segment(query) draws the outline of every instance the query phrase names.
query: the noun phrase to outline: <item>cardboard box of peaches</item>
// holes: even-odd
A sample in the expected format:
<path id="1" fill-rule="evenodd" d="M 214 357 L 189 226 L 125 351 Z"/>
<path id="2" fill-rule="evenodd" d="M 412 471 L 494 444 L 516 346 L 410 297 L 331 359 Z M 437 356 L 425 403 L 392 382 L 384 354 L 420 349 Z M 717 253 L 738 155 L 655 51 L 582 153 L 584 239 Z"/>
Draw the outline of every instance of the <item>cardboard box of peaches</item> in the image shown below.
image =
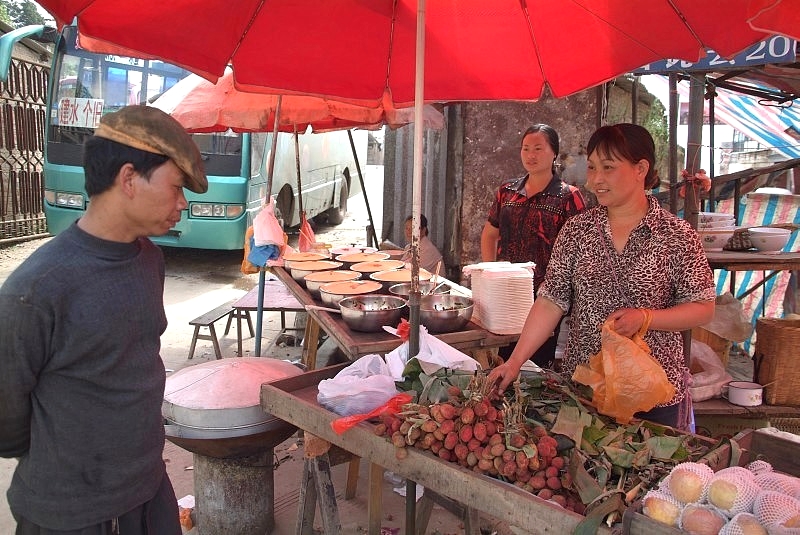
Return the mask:
<path id="1" fill-rule="evenodd" d="M 623 517 L 623 533 L 633 535 L 678 535 L 685 533 L 700 535 L 735 535 L 800 534 L 800 444 L 793 439 L 783 438 L 767 432 L 747 430 L 733 437 L 728 444 L 714 450 L 699 463 L 684 463 L 676 465 L 655 489 L 651 489 L 640 501 L 629 508 Z"/>

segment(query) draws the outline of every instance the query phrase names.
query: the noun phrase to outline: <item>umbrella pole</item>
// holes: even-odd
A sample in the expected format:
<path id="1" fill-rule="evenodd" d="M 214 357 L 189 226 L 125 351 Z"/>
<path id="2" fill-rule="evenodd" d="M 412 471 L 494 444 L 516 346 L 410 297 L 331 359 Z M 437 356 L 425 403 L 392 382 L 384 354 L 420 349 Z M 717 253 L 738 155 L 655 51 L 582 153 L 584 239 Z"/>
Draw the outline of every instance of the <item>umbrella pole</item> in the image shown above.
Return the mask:
<path id="1" fill-rule="evenodd" d="M 271 149 L 269 154 L 267 184 L 264 200 L 267 204 L 270 201 L 272 188 L 274 168 L 274 162 L 277 145 L 277 139 L 279 127 L 279 121 L 282 96 L 278 95 L 274 121 L 273 137 L 271 141 Z M 265 284 L 265 273 L 263 265 L 259 270 L 259 280 L 256 321 L 255 357 L 261 357 L 261 343 L 263 324 L 263 299 Z"/>
<path id="2" fill-rule="evenodd" d="M 412 269 L 410 299 L 409 303 L 410 309 L 409 359 L 419 354 L 419 323 L 420 300 L 419 277 L 419 253 L 421 198 L 423 127 L 424 129 L 423 113 L 425 30 L 425 0 L 418 0 L 417 7 L 416 40 L 415 106 L 414 123 L 414 157 L 412 191 Z M 406 486 L 406 533 L 416 533 L 416 483 L 408 479 Z"/>
<path id="3" fill-rule="evenodd" d="M 294 136 L 294 140 L 296 152 L 296 172 L 297 178 L 298 200 L 298 204 L 299 212 L 302 216 L 304 212 L 302 196 L 301 173 L 300 160 L 299 137 L 295 124 Z"/>
<path id="4" fill-rule="evenodd" d="M 368 242 L 371 238 L 377 248 L 379 244 L 375 230 L 375 226 L 365 187 L 365 184 L 352 134 L 352 130 L 347 130 L 348 136 L 354 158 L 355 164 L 364 198 L 371 230 L 371 237 L 368 231 Z"/>

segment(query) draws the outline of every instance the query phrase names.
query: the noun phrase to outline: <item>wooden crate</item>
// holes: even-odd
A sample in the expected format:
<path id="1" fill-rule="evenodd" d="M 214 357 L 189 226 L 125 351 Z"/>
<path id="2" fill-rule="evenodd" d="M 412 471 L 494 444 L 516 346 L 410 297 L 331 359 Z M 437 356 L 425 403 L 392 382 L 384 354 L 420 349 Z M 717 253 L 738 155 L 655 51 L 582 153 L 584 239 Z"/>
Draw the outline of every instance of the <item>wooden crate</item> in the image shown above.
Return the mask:
<path id="1" fill-rule="evenodd" d="M 800 477 L 800 444 L 777 436 L 748 429 L 733 437 L 734 447 L 729 444 L 716 449 L 703 460 L 716 471 L 727 466 L 744 466 L 757 459 L 762 459 L 771 463 L 776 471 Z M 686 535 L 684 531 L 657 522 L 647 517 L 641 513 L 641 506 L 638 504 L 629 508 L 623 517 L 623 535 Z"/>

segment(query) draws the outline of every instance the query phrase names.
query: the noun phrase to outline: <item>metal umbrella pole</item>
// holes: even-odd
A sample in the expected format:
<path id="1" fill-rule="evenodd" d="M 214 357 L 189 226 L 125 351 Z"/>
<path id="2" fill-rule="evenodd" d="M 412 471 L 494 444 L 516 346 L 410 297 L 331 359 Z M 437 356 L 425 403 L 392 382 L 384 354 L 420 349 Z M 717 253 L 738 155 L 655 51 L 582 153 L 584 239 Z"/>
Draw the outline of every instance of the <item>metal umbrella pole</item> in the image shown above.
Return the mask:
<path id="1" fill-rule="evenodd" d="M 278 94 L 274 123 L 273 136 L 271 144 L 271 149 L 269 154 L 267 184 L 264 200 L 270 202 L 273 180 L 275 154 L 277 147 L 277 140 L 279 128 L 279 121 L 282 96 Z M 263 265 L 259 270 L 259 279 L 257 305 L 256 324 L 255 357 L 261 357 L 261 342 L 263 323 L 263 303 L 265 284 L 265 271 Z"/>
<path id="2" fill-rule="evenodd" d="M 354 158 L 355 164 L 364 198 L 371 229 L 368 230 L 368 241 L 372 240 L 377 248 L 379 244 L 376 233 L 375 226 L 365 186 L 364 180 L 352 134 L 352 130 L 348 130 L 348 136 Z"/>

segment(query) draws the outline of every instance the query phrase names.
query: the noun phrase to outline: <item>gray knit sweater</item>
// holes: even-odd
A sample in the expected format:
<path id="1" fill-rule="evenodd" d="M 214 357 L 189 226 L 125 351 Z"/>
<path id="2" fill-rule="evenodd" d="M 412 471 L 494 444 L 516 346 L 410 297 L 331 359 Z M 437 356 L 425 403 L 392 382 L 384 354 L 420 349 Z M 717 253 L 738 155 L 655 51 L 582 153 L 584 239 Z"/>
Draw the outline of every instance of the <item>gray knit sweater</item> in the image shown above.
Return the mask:
<path id="1" fill-rule="evenodd" d="M 95 238 L 74 225 L 34 252 L 0 287 L 0 456 L 21 458 L 7 494 L 11 510 L 48 529 L 73 530 L 114 518 L 153 498 L 164 475 L 163 453 L 164 433 L 161 412 L 166 373 L 160 355 L 160 337 L 167 325 L 163 303 L 164 263 L 162 252 L 146 238 L 124 245 Z"/>

